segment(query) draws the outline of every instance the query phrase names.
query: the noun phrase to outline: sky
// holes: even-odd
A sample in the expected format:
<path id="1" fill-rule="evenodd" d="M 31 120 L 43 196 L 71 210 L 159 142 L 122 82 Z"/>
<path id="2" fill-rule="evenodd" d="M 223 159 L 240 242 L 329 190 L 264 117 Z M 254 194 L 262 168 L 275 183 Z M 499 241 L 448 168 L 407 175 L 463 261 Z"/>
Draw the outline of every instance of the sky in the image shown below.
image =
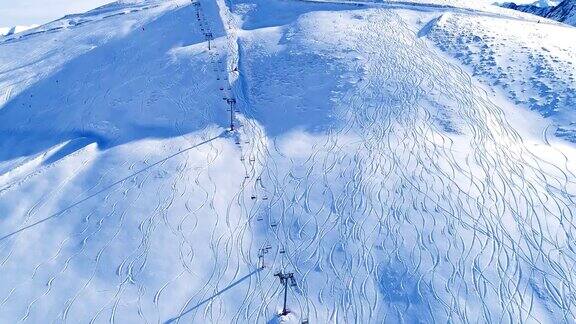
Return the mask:
<path id="1" fill-rule="evenodd" d="M 113 1 L 114 0 L 0 0 L 0 27 L 6 27 L 20 25 L 24 25 L 43 24 L 59 18 L 67 14 L 83 12 Z"/>

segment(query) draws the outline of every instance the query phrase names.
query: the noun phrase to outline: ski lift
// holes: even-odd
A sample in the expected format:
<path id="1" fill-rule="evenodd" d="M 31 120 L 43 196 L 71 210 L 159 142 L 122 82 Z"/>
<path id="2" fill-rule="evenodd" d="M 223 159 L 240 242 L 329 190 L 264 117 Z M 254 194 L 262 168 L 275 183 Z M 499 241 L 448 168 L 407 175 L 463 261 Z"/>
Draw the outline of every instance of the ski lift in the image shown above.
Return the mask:
<path id="1" fill-rule="evenodd" d="M 297 287 L 297 283 L 295 279 L 293 278 L 295 277 L 290 277 L 290 286 L 293 287 Z"/>
<path id="2" fill-rule="evenodd" d="M 259 262 L 258 267 L 259 269 L 263 269 L 266 268 L 266 265 L 264 261 L 264 255 L 259 255 L 258 260 L 258 264 Z"/>

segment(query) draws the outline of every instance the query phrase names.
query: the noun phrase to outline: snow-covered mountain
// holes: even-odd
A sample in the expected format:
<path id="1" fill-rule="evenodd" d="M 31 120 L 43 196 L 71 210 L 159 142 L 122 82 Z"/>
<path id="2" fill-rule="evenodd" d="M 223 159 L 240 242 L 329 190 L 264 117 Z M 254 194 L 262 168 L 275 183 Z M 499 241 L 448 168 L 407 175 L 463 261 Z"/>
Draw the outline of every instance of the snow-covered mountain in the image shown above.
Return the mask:
<path id="1" fill-rule="evenodd" d="M 0 322 L 227 323 L 569 322 L 576 317 L 576 224 L 576 43 L 576 28 L 520 12 L 466 0 L 371 1 L 293 0 L 133 0 L 113 3 L 83 14 L 71 15 L 28 31 L 0 38 Z M 280 317 L 285 289 L 290 314 Z"/>
<path id="2" fill-rule="evenodd" d="M 548 13 L 546 17 L 552 19 L 563 22 L 572 26 L 576 26 L 576 0 L 565 0 L 557 6 L 556 6 Z"/>
<path id="3" fill-rule="evenodd" d="M 514 3 L 506 3 L 502 5 L 503 7 L 521 11 L 529 13 L 551 19 L 571 25 L 576 27 L 576 0 L 565 0 L 557 5 L 543 5 L 542 3 L 538 3 L 527 5 L 518 5 Z"/>
<path id="4" fill-rule="evenodd" d="M 538 0 L 534 2 L 533 1 L 532 5 L 540 7 L 550 7 L 558 5 L 563 0 Z"/>

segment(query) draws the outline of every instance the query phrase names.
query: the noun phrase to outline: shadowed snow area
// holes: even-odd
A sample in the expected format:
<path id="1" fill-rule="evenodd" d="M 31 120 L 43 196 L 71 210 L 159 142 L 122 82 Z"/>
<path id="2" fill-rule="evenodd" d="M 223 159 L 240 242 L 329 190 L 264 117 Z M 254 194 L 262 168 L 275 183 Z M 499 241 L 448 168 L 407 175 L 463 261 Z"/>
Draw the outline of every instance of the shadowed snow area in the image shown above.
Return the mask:
<path id="1" fill-rule="evenodd" d="M 576 159 L 572 130 L 574 99 L 574 46 L 555 34 L 573 35 L 574 28 L 538 23 L 532 17 L 489 6 L 458 1 L 373 1 L 202 0 L 198 1 L 123 1 L 0 39 L 0 322 L 234 323 L 515 322 L 570 322 L 576 315 L 575 241 Z M 279 317 L 285 292 L 276 272 L 293 272 L 295 281 L 287 286 L 289 315 Z M 234 132 L 226 131 L 233 113 Z"/>

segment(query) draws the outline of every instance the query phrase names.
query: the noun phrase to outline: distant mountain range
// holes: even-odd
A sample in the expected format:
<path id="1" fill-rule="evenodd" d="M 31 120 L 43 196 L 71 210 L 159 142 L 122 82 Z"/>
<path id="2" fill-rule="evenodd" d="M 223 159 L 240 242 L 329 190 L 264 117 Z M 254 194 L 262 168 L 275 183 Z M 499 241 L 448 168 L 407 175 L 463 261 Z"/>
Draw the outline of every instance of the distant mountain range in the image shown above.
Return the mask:
<path id="1" fill-rule="evenodd" d="M 571 25 L 576 27 L 576 0 L 564 0 L 564 1 L 555 6 L 541 6 L 538 2 L 533 4 L 527 5 L 518 5 L 514 3 L 508 3 L 502 4 L 502 7 L 508 8 L 525 12 L 540 16 L 551 19 Z"/>

